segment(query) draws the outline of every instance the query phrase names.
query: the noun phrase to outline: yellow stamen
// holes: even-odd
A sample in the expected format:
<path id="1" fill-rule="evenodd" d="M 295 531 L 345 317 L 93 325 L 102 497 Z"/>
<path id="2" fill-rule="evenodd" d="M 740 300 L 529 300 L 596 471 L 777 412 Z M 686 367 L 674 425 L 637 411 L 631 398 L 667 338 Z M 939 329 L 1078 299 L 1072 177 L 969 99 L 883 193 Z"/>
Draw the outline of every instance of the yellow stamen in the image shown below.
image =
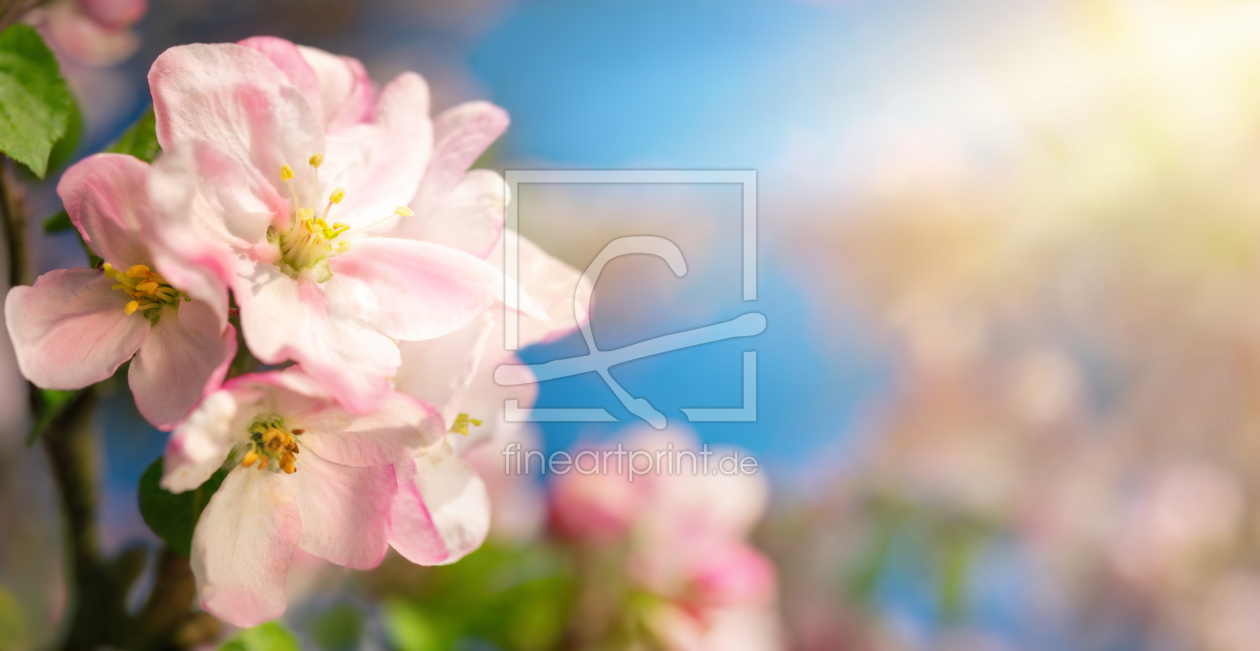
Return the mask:
<path id="1" fill-rule="evenodd" d="M 267 450 L 273 452 L 279 451 L 285 444 L 288 438 L 287 434 L 281 430 L 273 428 L 269 428 L 263 435 L 263 441 Z"/>
<path id="2" fill-rule="evenodd" d="M 146 265 L 132 265 L 127 272 L 127 276 L 134 278 L 141 278 L 145 277 L 149 274 L 150 270 Z"/>
<path id="3" fill-rule="evenodd" d="M 125 306 L 124 310 L 127 315 L 130 315 L 135 313 L 139 307 L 139 303 L 134 300 L 128 302 Z"/>
<path id="4" fill-rule="evenodd" d="M 136 289 L 141 292 L 151 294 L 155 293 L 159 287 L 158 283 L 150 280 L 137 285 Z"/>
<path id="5" fill-rule="evenodd" d="M 410 209 L 404 206 L 399 206 L 394 209 L 394 214 L 405 217 L 414 215 L 414 212 Z"/>
<path id="6" fill-rule="evenodd" d="M 478 419 L 470 418 L 468 414 L 464 413 L 459 413 L 449 431 L 450 433 L 458 433 L 464 436 L 469 436 L 469 425 L 481 427 L 482 421 Z"/>
<path id="7" fill-rule="evenodd" d="M 294 172 L 292 168 L 286 164 L 281 165 L 281 181 L 288 182 L 294 178 Z"/>
<path id="8" fill-rule="evenodd" d="M 318 153 L 311 156 L 308 161 L 311 166 L 318 169 L 322 163 L 324 159 L 324 155 Z"/>
<path id="9" fill-rule="evenodd" d="M 344 199 L 346 192 L 344 188 L 338 187 L 331 193 L 329 197 L 329 201 L 333 204 L 338 204 Z"/>
<path id="10" fill-rule="evenodd" d="M 253 449 L 247 451 L 243 458 L 242 462 L 242 466 L 246 467 L 250 467 L 258 460 L 259 456 Z"/>

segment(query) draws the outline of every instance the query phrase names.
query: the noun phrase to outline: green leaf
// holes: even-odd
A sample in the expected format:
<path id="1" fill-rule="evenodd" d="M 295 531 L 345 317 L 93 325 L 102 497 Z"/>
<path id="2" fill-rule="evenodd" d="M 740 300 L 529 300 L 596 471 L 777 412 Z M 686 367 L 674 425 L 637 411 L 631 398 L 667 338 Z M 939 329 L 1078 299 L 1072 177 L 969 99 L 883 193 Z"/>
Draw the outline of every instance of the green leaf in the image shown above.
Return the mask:
<path id="1" fill-rule="evenodd" d="M 107 147 L 105 151 L 115 153 L 129 154 L 147 162 L 152 162 L 161 151 L 156 137 L 155 126 L 155 114 L 151 106 L 135 123 L 114 142 Z"/>
<path id="2" fill-rule="evenodd" d="M 63 391 L 59 390 L 39 389 L 35 423 L 27 438 L 26 443 L 28 447 L 34 444 L 53 420 L 76 398 L 85 390 Z"/>
<path id="3" fill-rule="evenodd" d="M 67 126 L 65 132 L 55 143 L 49 156 L 47 167 L 47 171 L 56 170 L 66 163 L 72 155 L 80 137 L 83 125 L 82 118 L 77 102 L 71 93 L 69 97 L 69 112 L 67 118 Z"/>
<path id="4" fill-rule="evenodd" d="M 52 216 L 45 219 L 43 225 L 43 229 L 45 233 L 54 233 L 70 229 L 74 227 L 72 222 L 68 215 L 67 210 L 63 210 Z"/>
<path id="5" fill-rule="evenodd" d="M 434 651 L 450 647 L 454 637 L 449 631 L 441 631 L 420 605 L 393 598 L 382 605 L 382 610 L 386 631 L 392 646 L 400 651 Z"/>
<path id="6" fill-rule="evenodd" d="M 943 617 L 946 622 L 955 623 L 961 621 L 967 611 L 972 574 L 983 540 L 983 532 L 977 527 L 969 523 L 951 523 L 946 524 L 936 534 L 936 540 L 940 576 L 939 599 Z"/>
<path id="7" fill-rule="evenodd" d="M 313 621 L 309 630 L 310 637 L 317 647 L 325 651 L 351 651 L 358 648 L 364 625 L 363 615 L 353 606 L 344 603 L 335 605 L 319 614 Z"/>
<path id="8" fill-rule="evenodd" d="M 0 33 L 0 151 L 29 168 L 38 178 L 44 178 L 54 145 L 67 133 L 72 101 L 54 57 L 35 30 L 24 24 L 14 24 Z"/>
<path id="9" fill-rule="evenodd" d="M 21 605 L 12 594 L 0 586 L 0 649 L 15 649 L 20 647 L 26 638 L 25 621 Z"/>
<path id="10" fill-rule="evenodd" d="M 269 622 L 264 624 L 240 631 L 221 647 L 219 651 L 300 651 L 300 647 L 294 635 L 284 626 L 277 622 Z"/>
<path id="11" fill-rule="evenodd" d="M 199 517 L 212 496 L 218 489 L 227 473 L 226 469 L 217 470 L 208 480 L 195 490 L 174 494 L 162 489 L 159 484 L 163 471 L 163 458 L 154 461 L 141 477 L 138 490 L 140 511 L 145 522 L 154 533 L 161 537 L 172 551 L 189 557 L 193 532 Z"/>
<path id="12" fill-rule="evenodd" d="M 506 651 L 541 651 L 557 648 L 563 637 L 572 607 L 574 590 L 573 574 L 563 555 L 551 548 L 505 548 L 487 544 L 455 564 L 433 568 L 425 573 L 423 581 L 408 598 L 386 603 L 384 610 L 386 628 L 395 647 L 403 651 L 423 651 L 452 648 L 456 640 L 476 640 Z"/>

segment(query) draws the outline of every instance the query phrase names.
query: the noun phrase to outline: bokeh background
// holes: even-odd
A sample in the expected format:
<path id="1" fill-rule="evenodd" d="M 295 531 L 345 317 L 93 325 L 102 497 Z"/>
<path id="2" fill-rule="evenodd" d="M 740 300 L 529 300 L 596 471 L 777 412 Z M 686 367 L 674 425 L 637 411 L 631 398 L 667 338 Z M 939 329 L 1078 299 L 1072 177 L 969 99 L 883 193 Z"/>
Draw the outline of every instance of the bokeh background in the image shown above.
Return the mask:
<path id="1" fill-rule="evenodd" d="M 652 257 L 616 261 L 597 288 L 593 330 L 605 349 L 758 311 L 769 320 L 764 334 L 631 362 L 613 370 L 622 385 L 686 427 L 680 408 L 737 405 L 743 349 L 758 350 L 758 422 L 691 424 L 700 441 L 744 449 L 759 459 L 771 500 L 751 540 L 775 562 L 778 648 L 809 650 L 915 650 L 1250 651 L 1260 647 L 1260 5 L 1240 0 L 818 0 L 254 1 L 154 2 L 137 30 L 143 40 L 135 56 L 110 69 L 64 66 L 86 114 L 82 154 L 105 146 L 148 107 L 147 66 L 170 45 L 270 34 L 360 58 L 378 83 L 410 68 L 430 80 L 437 110 L 476 98 L 506 107 L 513 125 L 481 164 L 496 169 L 753 169 L 759 178 L 759 294 L 756 302 L 740 301 L 739 190 L 735 187 L 525 187 L 518 196 L 523 234 L 579 270 L 616 236 L 653 234 L 676 241 L 690 264 L 682 279 Z M 413 571 L 391 561 L 376 574 L 352 574 L 310 563 L 286 622 L 309 648 L 532 649 L 570 647 L 590 564 L 551 532 L 542 483 L 503 490 L 510 514 L 487 549 L 448 569 Z M 1 402 L 10 434 L 0 446 L 0 599 L 19 603 L 3 617 L 34 648 L 52 639 L 65 599 L 56 502 L 40 450 L 25 448 L 22 386 L 10 371 Z M 120 392 L 99 413 L 105 500 L 101 526 L 109 551 L 152 542 L 135 505 L 135 483 L 165 443 Z M 542 384 L 538 407 L 605 407 L 619 423 L 549 423 L 522 436 L 547 451 L 618 441 L 643 425 L 590 373 Z M 80 263 L 74 237 L 56 234 L 41 241 L 40 271 Z M 574 337 L 523 352 L 531 363 L 586 353 L 581 338 Z M 35 215 L 59 208 L 50 185 L 31 188 Z"/>

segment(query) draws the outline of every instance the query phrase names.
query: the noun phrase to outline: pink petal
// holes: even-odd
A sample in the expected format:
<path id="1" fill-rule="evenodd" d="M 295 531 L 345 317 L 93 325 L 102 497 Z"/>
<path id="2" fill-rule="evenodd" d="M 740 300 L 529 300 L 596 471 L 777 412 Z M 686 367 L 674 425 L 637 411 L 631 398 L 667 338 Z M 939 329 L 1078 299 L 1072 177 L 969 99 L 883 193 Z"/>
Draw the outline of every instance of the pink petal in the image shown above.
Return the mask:
<path id="1" fill-rule="evenodd" d="M 601 450 L 601 454 L 598 460 L 608 459 L 604 468 L 593 474 L 570 473 L 556 478 L 551 484 L 551 500 L 555 528 L 564 537 L 585 541 L 606 542 L 623 536 L 644 511 L 644 495 L 641 478 L 631 484 L 626 475 L 628 469 L 623 465 L 618 473 L 618 459 L 614 456 L 603 457 Z M 590 468 L 591 460 L 578 460 L 582 467 Z M 523 465 L 529 459 L 522 459 Z"/>
<path id="2" fill-rule="evenodd" d="M 334 55 L 315 48 L 299 46 L 299 50 L 316 74 L 322 98 L 324 123 L 326 131 L 331 134 L 355 124 L 368 121 L 372 115 L 373 99 L 373 85 L 361 62 L 350 57 Z"/>
<path id="3" fill-rule="evenodd" d="M 318 206 L 323 206 L 335 186 L 346 189 L 345 199 L 330 212 L 330 221 L 341 221 L 354 226 L 365 225 L 391 215 L 397 207 L 407 205 L 419 186 L 421 174 L 431 155 L 432 125 L 428 115 L 429 90 L 423 79 L 413 73 L 404 73 L 396 78 L 382 90 L 377 100 L 372 123 L 354 125 L 328 137 L 328 153 L 320 170 L 320 179 L 327 182 L 320 190 Z"/>
<path id="4" fill-rule="evenodd" d="M 514 354 L 503 350 L 501 333 L 492 333 L 486 342 L 477 371 L 471 379 L 461 398 L 458 410 L 482 421 L 482 425 L 471 430 L 467 438 L 456 439 L 457 449 L 464 450 L 487 440 L 497 440 L 514 428 L 520 427 L 520 423 L 510 423 L 505 420 L 505 404 L 507 400 L 515 400 L 519 408 L 528 409 L 534 405 L 538 394 L 538 385 L 534 383 L 511 386 L 500 386 L 494 379 L 495 370 L 502 364 L 523 365 L 522 361 Z M 522 369 L 522 373 L 533 375 L 528 369 Z"/>
<path id="5" fill-rule="evenodd" d="M 122 292 L 110 289 L 115 282 L 99 271 L 88 269 L 54 270 L 39 277 L 33 287 L 22 286 L 11 288 L 5 303 L 5 315 L 20 369 L 30 381 L 43 388 L 67 390 L 82 388 L 110 377 L 121 364 L 131 358 L 149 334 L 150 324 L 139 312 L 128 316 L 123 309 L 130 297 Z"/>
<path id="6" fill-rule="evenodd" d="M 297 361 L 306 373 L 328 388 L 347 409 L 357 413 L 370 413 L 389 396 L 389 382 L 399 363 L 398 349 L 393 341 L 376 331 L 362 325 L 354 318 L 331 314 L 323 292 L 333 281 L 321 285 L 309 279 L 294 280 L 271 267 L 260 264 L 253 276 L 253 284 L 240 287 L 234 291 L 239 305 L 242 331 L 251 352 L 264 363 L 275 364 L 291 359 Z"/>
<path id="7" fill-rule="evenodd" d="M 415 564 L 429 566 L 442 564 L 451 557 L 446 545 L 426 506 L 415 481 L 417 470 L 416 464 L 410 459 L 395 466 L 397 489 L 391 505 L 389 543 L 400 555 Z"/>
<path id="8" fill-rule="evenodd" d="M 773 563 L 756 549 L 741 543 L 728 543 L 699 557 L 693 569 L 691 585 L 695 600 L 705 607 L 725 607 L 749 604 L 767 604 L 773 598 L 777 582 L 777 574 Z"/>
<path id="9" fill-rule="evenodd" d="M 135 157 L 119 154 L 97 154 L 84 159 L 66 170 L 56 188 L 72 221 L 93 251 L 111 265 L 124 271 L 134 264 L 151 264 L 149 252 L 141 240 L 142 224 L 148 221 L 149 202 L 147 184 L 149 166 Z"/>
<path id="10" fill-rule="evenodd" d="M 220 334 L 212 338 L 200 331 L 186 325 L 174 311 L 166 309 L 135 356 L 129 369 L 129 385 L 140 413 L 157 428 L 167 430 L 184 418 L 203 396 L 220 386 L 237 351 L 236 330 L 230 325 Z M 184 304 L 180 311 L 188 309 L 192 304 Z"/>
<path id="11" fill-rule="evenodd" d="M 169 282 L 214 311 L 220 331 L 227 323 L 228 287 L 239 275 L 238 268 L 245 264 L 247 255 L 252 249 L 265 243 L 267 228 L 278 215 L 288 215 L 288 203 L 258 172 L 221 152 L 205 141 L 181 142 L 164 153 L 152 166 L 149 183 L 154 228 L 150 238 L 151 250 L 156 268 Z"/>
<path id="12" fill-rule="evenodd" d="M 332 403 L 310 413 L 303 414 L 295 425 L 305 430 L 300 439 L 304 445 L 322 458 L 339 464 L 358 467 L 390 465 L 411 457 L 422 447 L 441 439 L 446 429 L 431 407 L 409 396 L 392 392 L 383 405 L 371 414 L 362 416 L 355 415 Z"/>
<path id="13" fill-rule="evenodd" d="M 220 390 L 206 396 L 184 422 L 180 423 L 171 436 L 166 447 L 161 487 L 173 493 L 178 493 L 196 489 L 223 465 L 233 447 L 247 438 L 246 429 L 256 413 L 241 409 L 236 393 L 229 390 Z"/>
<path id="14" fill-rule="evenodd" d="M 313 172 L 307 161 L 311 155 L 326 152 L 323 130 L 317 115 L 298 88 L 291 84 L 285 74 L 260 52 L 237 44 L 194 44 L 169 48 L 156 59 L 149 74 L 150 89 L 153 97 L 159 143 L 165 150 L 182 140 L 206 139 L 221 151 L 258 170 L 271 185 L 288 195 L 280 178 L 282 164 L 289 164 L 295 173 L 293 185 L 303 206 L 316 204 L 309 191 Z"/>
<path id="15" fill-rule="evenodd" d="M 484 259 L 494 250 L 503 229 L 505 194 L 504 180 L 497 173 L 487 170 L 473 170 L 462 177 L 439 208 L 431 213 L 417 206 L 413 208 L 417 215 L 399 221 L 394 236 L 427 241 L 453 247 Z"/>
<path id="16" fill-rule="evenodd" d="M 250 627 L 276 618 L 284 613 L 286 606 L 284 582 L 291 559 L 305 528 L 300 513 L 293 477 L 282 474 L 239 467 L 229 473 L 202 513 L 194 531 L 191 563 L 202 605 L 211 613 L 235 626 Z"/>
<path id="17" fill-rule="evenodd" d="M 466 327 L 436 339 L 399 343 L 402 361 L 395 379 L 395 389 L 433 406 L 438 412 L 443 422 L 450 424 L 462 409 L 463 396 L 479 367 L 484 346 L 493 326 L 493 316 L 485 312 Z M 472 414 L 477 419 L 482 415 Z"/>
<path id="18" fill-rule="evenodd" d="M 277 413 L 305 413 L 312 411 L 333 400 L 332 396 L 325 387 L 305 373 L 300 367 L 292 366 L 279 371 L 270 371 L 246 374 L 235 377 L 225 382 L 223 387 L 243 396 L 240 400 L 248 400 L 245 395 L 265 397 L 268 404 L 267 409 Z"/>
<path id="19" fill-rule="evenodd" d="M 507 127 L 509 120 L 506 112 L 494 105 L 481 101 L 465 103 L 449 109 L 438 116 L 434 126 L 436 142 L 432 161 L 429 165 L 420 188 L 411 204 L 418 214 L 434 214 L 444 203 L 450 191 L 474 162 Z"/>
<path id="20" fill-rule="evenodd" d="M 239 45 L 258 51 L 268 58 L 288 79 L 291 84 L 299 90 L 322 123 L 324 115 L 320 85 L 315 71 L 303 56 L 296 45 L 289 41 L 271 36 L 256 36 L 237 41 Z"/>
<path id="21" fill-rule="evenodd" d="M 517 235 L 518 239 L 519 284 L 539 310 L 545 312 L 549 318 L 545 320 L 533 318 L 519 320 L 519 342 L 522 347 L 560 338 L 577 329 L 579 324 L 588 320 L 592 289 L 590 283 L 582 280 L 580 272 L 567 264 L 551 256 L 527 238 Z M 505 245 L 502 240 L 487 260 L 498 266 L 503 264 L 504 255 L 502 250 Z"/>
<path id="22" fill-rule="evenodd" d="M 448 556 L 441 564 L 452 563 L 480 547 L 489 532 L 490 520 L 490 503 L 485 484 L 472 467 L 460 457 L 437 446 L 435 450 L 416 459 L 417 470 L 414 481 L 436 528 L 446 547 Z"/>
<path id="23" fill-rule="evenodd" d="M 129 58 L 139 47 L 140 39 L 134 32 L 124 28 L 115 28 L 102 24 L 80 11 L 71 3 L 50 3 L 50 5 L 32 12 L 32 21 L 39 24 L 49 43 L 50 48 L 59 54 L 85 65 L 93 67 L 105 67 L 112 66 Z"/>
<path id="24" fill-rule="evenodd" d="M 80 9 L 93 20 L 105 27 L 116 29 L 128 27 L 139 21 L 146 14 L 148 7 L 147 0 L 76 0 Z"/>
<path id="25" fill-rule="evenodd" d="M 311 452 L 299 455 L 293 477 L 297 485 L 297 501 L 301 512 L 302 532 L 300 545 L 303 550 L 342 566 L 358 569 L 369 569 L 379 564 L 387 550 L 390 505 L 395 491 L 396 482 L 393 466 L 355 467 L 332 463 Z"/>
<path id="26" fill-rule="evenodd" d="M 492 304 L 495 273 L 491 267 L 475 257 L 448 247 L 428 243 L 391 238 L 364 238 L 354 241 L 349 251 L 330 260 L 329 267 L 334 276 L 326 284 L 331 309 L 342 318 L 352 318 L 371 325 L 383 334 L 401 340 L 417 340 L 435 338 L 464 327 Z"/>

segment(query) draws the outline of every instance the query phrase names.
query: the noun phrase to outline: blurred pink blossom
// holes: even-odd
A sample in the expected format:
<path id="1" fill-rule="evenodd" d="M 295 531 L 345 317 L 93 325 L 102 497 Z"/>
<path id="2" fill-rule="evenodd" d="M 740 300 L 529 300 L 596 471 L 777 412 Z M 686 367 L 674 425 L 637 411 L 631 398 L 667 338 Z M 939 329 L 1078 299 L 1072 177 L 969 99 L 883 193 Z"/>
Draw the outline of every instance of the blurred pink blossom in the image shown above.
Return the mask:
<path id="1" fill-rule="evenodd" d="M 140 45 L 140 39 L 130 28 L 143 17 L 148 8 L 147 0 L 56 0 L 31 12 L 26 19 L 42 32 L 49 46 L 57 53 L 81 64 L 96 67 L 112 66 L 130 57 Z"/>

